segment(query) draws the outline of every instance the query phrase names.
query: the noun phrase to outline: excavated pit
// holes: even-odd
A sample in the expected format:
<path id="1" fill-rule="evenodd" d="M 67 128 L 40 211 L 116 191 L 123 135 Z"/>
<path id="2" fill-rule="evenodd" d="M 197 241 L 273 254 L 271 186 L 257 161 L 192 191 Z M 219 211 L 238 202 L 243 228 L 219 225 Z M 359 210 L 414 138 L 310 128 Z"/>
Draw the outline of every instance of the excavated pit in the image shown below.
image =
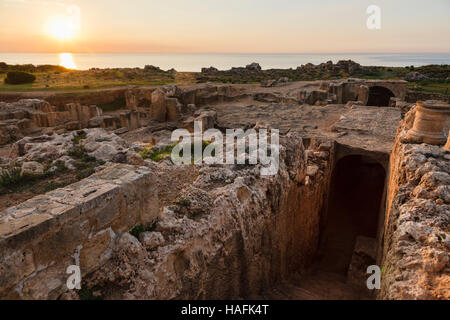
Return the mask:
<path id="1" fill-rule="evenodd" d="M 260 174 L 260 166 L 235 165 L 219 166 L 175 166 L 166 160 L 158 163 L 147 160 L 126 164 L 116 163 L 82 181 L 31 199 L 0 214 L 2 220 L 0 250 L 3 268 L 0 274 L 0 297 L 27 299 L 78 298 L 64 287 L 67 265 L 79 262 L 83 275 L 83 290 L 97 290 L 104 299 L 240 299 L 257 298 L 280 299 L 371 299 L 376 297 L 366 287 L 366 266 L 383 262 L 393 232 L 385 228 L 389 218 L 395 222 L 395 193 L 403 181 L 393 180 L 402 169 L 399 164 L 392 170 L 391 165 L 405 158 L 399 140 L 396 152 L 391 153 L 401 112 L 394 108 L 377 108 L 388 104 L 392 93 L 386 88 L 371 86 L 369 103 L 375 107 L 336 104 L 315 106 L 267 101 L 260 104 L 241 95 L 231 106 L 227 98 L 208 97 L 218 103 L 199 113 L 203 118 L 210 118 L 216 128 L 250 128 L 262 126 L 280 128 L 280 169 L 277 175 L 264 178 Z M 389 270 L 389 283 L 397 284 L 399 276 Z M 141 131 L 122 136 L 136 142 Z M 139 225 L 145 229 L 142 233 L 130 232 Z M 88 134 L 96 137 L 103 131 L 95 129 Z M 390 287 L 384 290 L 384 295 L 397 293 Z M 157 136 L 152 132 L 144 132 L 148 136 Z M 193 100 L 186 96 L 184 104 Z M 421 161 L 421 156 L 416 155 L 414 159 Z"/>
<path id="2" fill-rule="evenodd" d="M 341 155 L 342 151 L 351 153 L 352 149 L 347 146 L 337 144 L 339 160 L 331 160 L 334 164 L 333 169 L 329 171 L 329 188 L 325 192 L 326 201 L 321 215 L 319 237 L 319 244 L 310 264 L 302 271 L 300 276 L 293 278 L 278 285 L 267 293 L 266 297 L 271 299 L 300 300 L 325 299 L 374 299 L 373 293 L 365 288 L 367 266 L 376 264 L 377 243 L 380 236 L 384 219 L 386 186 L 386 172 L 383 165 L 375 157 L 380 158 L 378 153 L 373 156 L 366 150 L 358 150 L 365 154 Z M 364 248 L 364 244 L 370 248 L 369 252 L 361 252 L 361 247 Z M 360 260 L 362 255 L 364 259 L 362 264 Z"/>
<path id="3" fill-rule="evenodd" d="M 334 170 L 331 184 L 327 218 L 325 227 L 321 233 L 321 248 L 319 248 L 320 264 L 320 269 L 346 275 L 350 264 L 357 237 L 362 236 L 375 239 L 377 235 L 379 216 L 381 210 L 386 176 L 384 169 L 378 162 L 366 156 L 354 155 L 342 158 L 338 161 Z"/>

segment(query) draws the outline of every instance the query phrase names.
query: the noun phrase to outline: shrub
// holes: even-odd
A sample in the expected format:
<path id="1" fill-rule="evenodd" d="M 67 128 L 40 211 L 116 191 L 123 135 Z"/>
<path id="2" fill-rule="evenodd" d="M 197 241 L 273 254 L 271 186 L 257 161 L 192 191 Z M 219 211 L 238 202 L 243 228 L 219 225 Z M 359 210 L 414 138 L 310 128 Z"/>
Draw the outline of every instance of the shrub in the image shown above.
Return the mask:
<path id="1" fill-rule="evenodd" d="M 133 229 L 129 231 L 130 234 L 137 238 L 139 238 L 139 235 L 144 232 L 146 231 L 146 229 L 145 227 L 141 225 L 138 225 L 133 228 Z"/>
<path id="2" fill-rule="evenodd" d="M 5 83 L 14 85 L 19 84 L 26 84 L 34 82 L 36 80 L 35 76 L 29 73 L 18 71 L 11 71 L 7 73 L 7 77 L 5 79 Z"/>
<path id="3" fill-rule="evenodd" d="M 0 62 L 0 72 L 4 72 L 8 69 L 8 65 L 4 62 Z"/>
<path id="4" fill-rule="evenodd" d="M 87 135 L 85 131 L 81 130 L 79 131 L 78 131 L 72 140 L 73 144 L 79 144 L 80 141 L 84 139 L 86 139 Z"/>
<path id="5" fill-rule="evenodd" d="M 45 184 L 43 188 L 43 192 L 46 193 L 54 190 L 60 188 L 64 187 L 69 183 L 64 182 L 60 182 L 50 181 L 49 183 Z"/>
<path id="6" fill-rule="evenodd" d="M 11 167 L 9 168 L 1 169 L 0 174 L 0 194 L 6 194 L 12 191 L 15 191 L 22 188 L 29 186 L 39 179 L 38 177 L 27 175 L 21 174 L 21 167 Z"/>
<path id="7" fill-rule="evenodd" d="M 156 221 L 150 226 L 146 227 L 140 224 L 137 225 L 130 230 L 129 233 L 135 237 L 139 239 L 139 235 L 144 232 L 153 231 L 155 231 L 156 227 Z"/>
<path id="8" fill-rule="evenodd" d="M 95 169 L 91 167 L 86 168 L 84 169 L 80 169 L 78 166 L 78 170 L 76 174 L 76 179 L 78 180 L 82 180 L 86 178 L 95 173 Z"/>
<path id="9" fill-rule="evenodd" d="M 77 292 L 80 299 L 81 300 L 104 300 L 104 299 L 103 295 L 100 294 L 98 295 L 94 293 L 99 292 L 101 288 L 99 286 L 95 286 L 89 289 L 85 286 L 83 285 L 81 289 Z"/>
<path id="10" fill-rule="evenodd" d="M 80 161 L 81 162 L 87 163 L 91 162 L 95 162 L 96 159 L 94 157 L 90 156 L 89 156 L 87 152 L 83 146 L 75 145 L 68 153 L 68 155 L 73 158 Z"/>
<path id="11" fill-rule="evenodd" d="M 0 186 L 3 187 L 9 187 L 9 186 L 18 184 L 21 180 L 21 169 L 17 167 L 13 167 L 11 168 L 2 170 L 0 176 Z"/>

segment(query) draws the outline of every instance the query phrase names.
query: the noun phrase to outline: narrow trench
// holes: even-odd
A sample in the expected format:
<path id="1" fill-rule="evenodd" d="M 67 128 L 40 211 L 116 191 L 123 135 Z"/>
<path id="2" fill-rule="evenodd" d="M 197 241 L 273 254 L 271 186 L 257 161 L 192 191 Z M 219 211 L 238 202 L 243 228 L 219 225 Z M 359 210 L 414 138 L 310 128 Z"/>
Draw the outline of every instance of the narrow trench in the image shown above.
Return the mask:
<path id="1" fill-rule="evenodd" d="M 319 265 L 320 269 L 340 274 L 346 275 L 352 256 L 357 237 L 362 236 L 375 239 L 377 235 L 378 217 L 382 200 L 385 180 L 385 172 L 382 166 L 370 158 L 363 156 L 354 155 L 345 157 L 338 161 L 333 173 L 326 226 L 322 232 L 319 253 L 320 260 Z"/>
<path id="2" fill-rule="evenodd" d="M 363 263 L 359 260 L 360 265 L 356 264 L 360 270 L 356 271 L 365 278 L 358 279 L 357 285 L 349 280 L 349 268 L 357 241 L 361 236 L 372 245 L 375 251 L 380 211 L 382 203 L 385 184 L 386 172 L 381 164 L 369 157 L 360 155 L 345 156 L 337 162 L 332 175 L 328 203 L 328 211 L 320 235 L 320 244 L 313 264 L 308 272 L 300 279 L 282 288 L 280 286 L 277 298 L 282 298 L 296 300 L 323 299 L 372 299 L 373 297 L 365 287 L 367 260 Z M 372 264 L 375 264 L 375 256 Z"/>

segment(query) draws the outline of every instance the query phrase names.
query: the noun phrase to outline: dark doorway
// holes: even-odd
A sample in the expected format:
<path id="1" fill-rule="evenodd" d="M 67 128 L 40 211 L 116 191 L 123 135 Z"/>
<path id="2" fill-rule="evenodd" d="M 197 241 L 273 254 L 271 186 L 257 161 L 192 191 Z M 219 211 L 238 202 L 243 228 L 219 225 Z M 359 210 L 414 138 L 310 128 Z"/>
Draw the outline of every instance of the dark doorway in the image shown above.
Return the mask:
<path id="1" fill-rule="evenodd" d="M 319 251 L 319 265 L 322 270 L 335 273 L 346 274 L 353 253 L 356 237 L 361 236 L 376 238 L 377 234 L 378 218 L 383 195 L 385 180 L 385 170 L 379 163 L 368 157 L 358 155 L 346 156 L 338 161 L 333 173 L 328 208 L 327 220 L 321 234 L 321 243 Z"/>
<path id="2" fill-rule="evenodd" d="M 369 92 L 369 96 L 367 106 L 385 106 L 385 107 L 389 106 L 390 102 L 390 98 L 395 96 L 392 92 L 392 91 L 384 87 L 378 86 L 373 86 L 375 87 L 370 87 Z"/>

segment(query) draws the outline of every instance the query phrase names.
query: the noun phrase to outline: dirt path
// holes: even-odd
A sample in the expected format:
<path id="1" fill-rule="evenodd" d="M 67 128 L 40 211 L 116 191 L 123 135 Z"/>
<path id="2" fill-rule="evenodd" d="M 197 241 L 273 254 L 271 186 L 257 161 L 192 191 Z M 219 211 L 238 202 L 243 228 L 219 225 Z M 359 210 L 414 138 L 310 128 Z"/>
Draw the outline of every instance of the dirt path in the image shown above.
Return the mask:
<path id="1" fill-rule="evenodd" d="M 45 97 L 60 94 L 67 94 L 74 93 L 72 94 L 107 92 L 123 90 L 129 87 L 144 88 L 149 88 L 160 87 L 156 85 L 141 85 L 143 86 L 134 85 L 130 86 L 125 85 L 121 86 L 98 88 L 89 89 L 49 90 L 21 91 L 0 91 L 0 102 L 3 97 L 13 96 L 34 97 Z M 285 93 L 297 88 L 319 85 L 319 81 L 299 81 L 295 82 L 291 82 L 283 86 L 276 87 L 264 88 L 259 85 L 251 84 L 228 84 L 237 88 L 244 88 L 250 92 L 276 92 Z M 174 84 L 175 84 L 181 87 L 188 87 L 196 84 L 192 73 L 178 73 L 176 76 Z"/>

